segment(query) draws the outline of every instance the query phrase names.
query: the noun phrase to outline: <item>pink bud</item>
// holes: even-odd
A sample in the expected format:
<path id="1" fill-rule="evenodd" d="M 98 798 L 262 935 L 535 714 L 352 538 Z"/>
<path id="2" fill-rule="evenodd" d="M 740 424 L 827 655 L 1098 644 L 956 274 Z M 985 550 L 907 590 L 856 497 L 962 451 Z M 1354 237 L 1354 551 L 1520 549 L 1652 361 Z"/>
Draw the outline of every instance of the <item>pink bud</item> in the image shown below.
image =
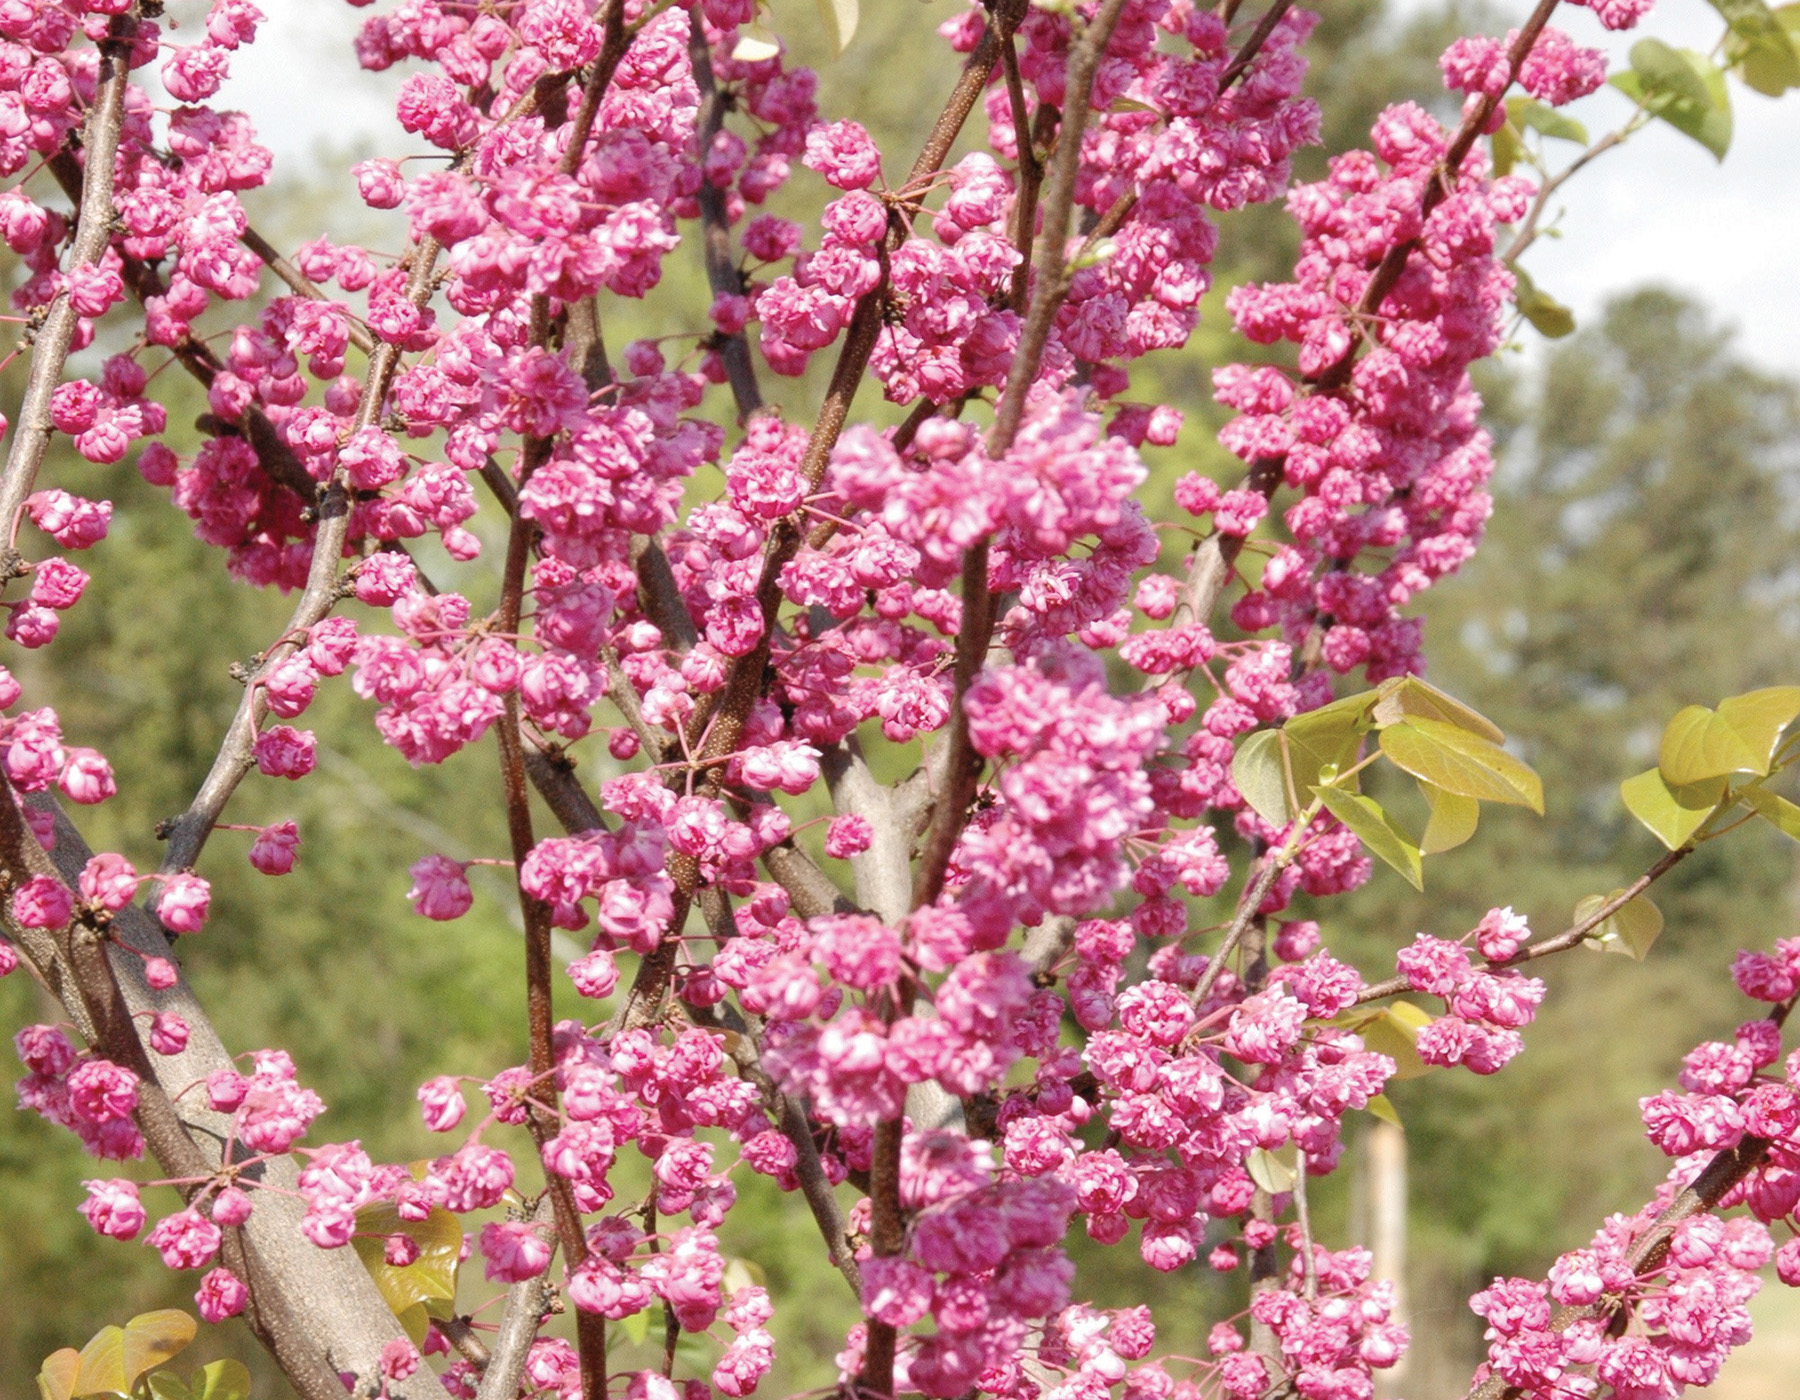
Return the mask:
<path id="1" fill-rule="evenodd" d="M 177 934 L 191 934 L 199 932 L 204 926 L 209 911 L 210 885 L 206 880 L 190 873 L 178 873 L 163 878 L 161 894 L 156 907 L 158 917 L 166 929 Z"/>

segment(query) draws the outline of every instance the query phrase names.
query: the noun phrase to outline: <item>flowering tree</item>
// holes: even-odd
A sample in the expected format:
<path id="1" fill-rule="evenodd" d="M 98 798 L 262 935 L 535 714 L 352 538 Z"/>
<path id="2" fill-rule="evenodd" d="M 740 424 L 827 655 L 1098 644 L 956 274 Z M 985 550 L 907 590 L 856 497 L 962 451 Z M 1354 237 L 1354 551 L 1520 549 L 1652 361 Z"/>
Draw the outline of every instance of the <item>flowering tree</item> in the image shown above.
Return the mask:
<path id="1" fill-rule="evenodd" d="M 1544 994 L 1521 964 L 1594 941 L 1642 955 L 1661 924 L 1644 891 L 1706 840 L 1756 818 L 1800 838 L 1800 811 L 1769 786 L 1795 757 L 1800 688 L 1771 688 L 1680 712 L 1622 798 L 1669 852 L 1548 938 L 1499 907 L 1462 940 L 1416 936 L 1371 977 L 1334 957 L 1292 903 L 1351 892 L 1380 860 L 1419 885 L 1425 857 L 1471 838 L 1484 801 L 1542 809 L 1542 785 L 1488 720 L 1422 680 L 1421 629 L 1405 607 L 1479 547 L 1492 461 L 1468 373 L 1522 318 L 1555 335 L 1568 315 L 1516 269 L 1560 183 L 1652 119 L 1722 152 L 1730 129 L 1722 66 L 1764 93 L 1800 84 L 1792 12 L 1721 0 L 1729 31 L 1711 58 L 1642 40 L 1613 84 L 1633 105 L 1597 142 L 1560 109 L 1606 82 L 1605 59 L 1553 26 L 1550 0 L 1505 38 L 1461 38 L 1442 57 L 1459 125 L 1398 105 L 1318 183 L 1290 188 L 1290 157 L 1318 138 L 1303 49 L 1314 17 L 1279 0 L 1252 16 L 1171 0 L 975 6 L 941 30 L 962 66 L 906 175 L 854 120 L 824 112 L 751 0 L 408 0 L 364 25 L 355 56 L 366 69 L 410 65 L 396 108 L 408 155 L 355 167 L 363 201 L 406 218 L 398 257 L 320 239 L 285 258 L 250 226 L 239 200 L 271 167 L 243 116 L 208 105 L 263 16 L 246 0 L 214 0 L 195 43 L 151 0 L 0 0 L 0 231 L 21 262 L 27 374 L 0 486 L 11 643 L 46 646 L 89 576 L 60 551 L 104 550 L 112 506 L 39 481 L 57 434 L 93 464 L 135 459 L 244 585 L 294 594 L 292 618 L 246 671 L 243 699 L 155 874 L 87 847 L 58 804 L 111 798 L 111 767 L 0 670 L 0 867 L 8 886 L 0 974 L 25 964 L 67 1019 L 19 1030 L 20 1099 L 111 1164 L 152 1155 L 187 1203 L 150 1226 L 137 1177 L 95 1175 L 81 1209 L 96 1230 L 198 1272 L 202 1318 L 244 1317 L 301 1396 L 729 1395 L 751 1394 L 771 1365 L 774 1298 L 729 1274 L 715 1234 L 749 1172 L 801 1195 L 863 1316 L 837 1360 L 847 1394 L 1363 1399 L 1408 1341 L 1366 1253 L 1314 1239 L 1305 1186 L 1337 1165 L 1347 1113 L 1392 1114 L 1383 1086 L 1427 1067 L 1501 1071 Z M 324 1105 L 279 1047 L 232 1056 L 175 963 L 206 956 L 206 847 L 243 780 L 310 774 L 318 741 L 298 726 L 321 682 L 349 671 L 383 738 L 415 765 L 493 740 L 524 930 L 525 1062 L 444 1068 L 417 1096 L 446 1152 L 415 1170 L 311 1133 Z M 1800 1203 L 1800 1060 L 1783 1060 L 1782 1023 L 1800 988 L 1800 940 L 1739 955 L 1737 986 L 1773 1010 L 1688 1056 L 1680 1087 L 1643 1102 L 1648 1137 L 1675 1162 L 1657 1197 L 1534 1280 L 1498 1279 L 1472 1301 L 1492 1344 L 1473 1395 L 1650 1399 L 1710 1381 L 1747 1330 L 1760 1267 L 1800 1283 L 1800 1243 L 1769 1235 Z M 1223 216 L 1283 197 L 1303 236 L 1292 282 L 1237 288 L 1227 304 L 1247 361 L 1210 367 L 1242 480 L 1180 479 L 1177 520 L 1151 521 L 1133 495 L 1182 413 L 1130 398 L 1132 361 L 1188 342 Z M 1160 1353 L 1151 1308 L 1098 1309 L 1062 1248 L 1074 1222 L 1154 1269 L 1245 1270 L 1249 1307 L 1213 1327 L 1203 1359 Z M 193 1329 L 156 1314 L 45 1362 L 44 1393 L 241 1394 L 235 1372 L 148 1375 Z M 607 305 L 650 294 L 684 236 L 701 244 L 714 301 L 704 331 L 607 355 Z M 205 385 L 204 443 L 178 456 L 150 380 L 173 364 Z M 427 852 L 412 869 L 417 913 L 453 921 L 472 906 L 467 863 Z M 818 354 L 831 372 L 810 424 L 765 407 L 760 377 L 801 374 Z M 566 969 L 591 1016 L 554 1021 L 552 931 L 594 928 L 593 949 Z M 1375 763 L 1416 778 L 1430 811 L 1418 836 L 1361 787 Z M 249 861 L 270 877 L 294 871 L 303 833 L 286 821 L 253 830 Z M 660 1369 L 608 1369 L 608 1339 L 641 1337 L 653 1311 L 668 1337 Z M 497 1326 L 458 1310 L 463 1255 L 506 1289 Z M 821 200 L 812 224 L 753 211 L 789 180 Z M 653 1165 L 645 1198 L 615 1200 L 615 1164 L 630 1149 Z M 1584 23 L 1635 25 L 1641 0 L 1595 0 Z M 506 547 L 490 570 L 470 521 L 485 507 Z M 854 0 L 826 0 L 821 18 L 847 43 Z M 724 1344 L 677 1370 L 683 1332 Z M 851 421 L 866 382 L 896 410 Z M 822 847 L 794 820 L 829 797 Z M 539 1332 L 566 1299 L 576 1344 Z M 565 834 L 539 837 L 532 788 Z"/>

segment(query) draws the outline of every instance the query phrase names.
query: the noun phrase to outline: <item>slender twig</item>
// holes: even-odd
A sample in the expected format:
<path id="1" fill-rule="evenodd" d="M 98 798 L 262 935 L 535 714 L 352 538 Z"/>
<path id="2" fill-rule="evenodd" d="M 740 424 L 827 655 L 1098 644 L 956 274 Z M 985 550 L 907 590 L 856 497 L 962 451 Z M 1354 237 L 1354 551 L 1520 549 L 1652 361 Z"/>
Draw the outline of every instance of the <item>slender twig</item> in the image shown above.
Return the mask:
<path id="1" fill-rule="evenodd" d="M 115 211 L 113 200 L 114 175 L 132 50 L 139 23 L 135 11 L 113 17 L 98 48 L 97 86 L 87 116 L 83 140 L 85 155 L 80 204 L 68 270 L 97 266 L 108 248 Z M 54 431 L 50 413 L 51 399 L 61 379 L 80 316 L 66 287 L 54 297 L 35 335 L 27 380 L 0 485 L 0 520 L 14 522 L 34 487 Z M 23 571 L 23 561 L 10 542 L 0 552 L 0 578 L 11 578 Z"/>
<path id="2" fill-rule="evenodd" d="M 267 707 L 263 683 L 274 669 L 301 645 L 304 633 L 328 614 L 340 597 L 338 569 L 349 521 L 349 498 L 340 473 L 335 468 L 318 507 L 318 520 L 307 581 L 280 639 L 261 656 L 206 778 L 188 809 L 165 826 L 168 844 L 161 867 L 164 873 L 192 868 L 231 795 L 252 766 L 255 739 Z M 374 350 L 357 409 L 347 430 L 350 435 L 376 423 L 400 359 L 400 346 L 384 340 Z M 407 294 L 421 308 L 430 297 L 439 244 L 427 235 L 413 250 Z"/>
<path id="3" fill-rule="evenodd" d="M 715 296 L 743 296 L 744 280 L 732 257 L 730 226 L 724 191 L 703 176 L 696 197 L 701 213 L 704 259 L 710 288 Z M 723 126 L 728 102 L 717 86 L 701 14 L 696 10 L 690 16 L 689 55 L 701 105 L 697 118 L 697 139 L 702 161 Z M 761 408 L 763 402 L 746 335 L 742 330 L 716 336 L 714 341 L 734 396 L 741 423 Z"/>
<path id="4" fill-rule="evenodd" d="M 1068 291 L 1069 274 L 1065 260 L 1082 144 L 1089 116 L 1089 103 L 1095 72 L 1124 6 L 1124 0 L 1105 0 L 1072 46 L 1067 62 L 1062 120 L 1044 186 L 1042 223 L 1032 255 L 1038 278 L 1010 366 L 1007 382 L 987 444 L 988 456 L 998 459 L 1010 449 L 1023 419 L 1025 398 L 1034 380 L 1057 313 Z"/>
<path id="5" fill-rule="evenodd" d="M 1300 1233 L 1303 1264 L 1303 1295 L 1308 1302 L 1316 1300 L 1318 1285 L 1317 1268 L 1307 1195 L 1308 1156 L 1304 1150 L 1297 1152 L 1293 1201 Z"/>
<path id="6" fill-rule="evenodd" d="M 1691 843 L 1666 853 L 1627 887 L 1559 934 L 1522 947 L 1510 957 L 1481 963 L 1477 970 L 1490 972 L 1502 970 L 1576 947 L 1585 941 L 1591 932 L 1648 889 L 1651 885 L 1693 853 L 1696 847 Z M 1366 987 L 1356 998 L 1357 1005 L 1406 992 L 1411 988 L 1406 978 L 1397 976 Z"/>
<path id="7" fill-rule="evenodd" d="M 326 294 L 287 259 L 253 227 L 247 227 L 241 237 L 246 246 L 267 266 L 298 295 L 314 300 L 327 300 Z M 376 344 L 375 339 L 363 325 L 350 318 L 348 336 L 350 343 L 366 353 L 372 353 Z"/>
<path id="8" fill-rule="evenodd" d="M 1291 7 L 1292 0 L 1275 0 L 1263 15 L 1249 37 L 1220 77 L 1218 89 L 1221 95 L 1244 75 Z"/>
<path id="9" fill-rule="evenodd" d="M 1598 157 L 1621 145 L 1650 118 L 1641 108 L 1624 125 L 1598 140 L 1564 168 L 1542 182 L 1526 216 L 1515 233 L 1502 257 L 1502 262 L 1512 264 L 1538 237 L 1540 220 L 1553 195 L 1570 179 Z"/>

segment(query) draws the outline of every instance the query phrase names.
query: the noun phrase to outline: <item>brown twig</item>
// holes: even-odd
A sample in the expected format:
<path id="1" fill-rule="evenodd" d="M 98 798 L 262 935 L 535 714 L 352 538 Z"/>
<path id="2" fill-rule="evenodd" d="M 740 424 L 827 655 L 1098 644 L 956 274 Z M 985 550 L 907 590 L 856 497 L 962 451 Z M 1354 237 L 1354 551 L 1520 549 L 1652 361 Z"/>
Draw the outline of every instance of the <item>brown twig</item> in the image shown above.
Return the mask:
<path id="1" fill-rule="evenodd" d="M 221 1167 L 221 1148 L 230 1139 L 232 1119 L 182 1091 L 234 1062 L 184 977 L 163 990 L 150 987 L 144 975 L 144 958 L 173 956 L 162 930 L 141 905 L 129 905 L 113 914 L 105 927 L 80 923 L 59 932 L 21 929 L 11 917 L 10 904 L 0 900 L 0 915 L 14 941 L 96 1051 L 140 1074 L 137 1122 L 155 1159 L 190 1197 Z M 244 1318 L 303 1400 L 343 1400 L 339 1371 L 374 1377 L 383 1346 L 404 1334 L 354 1252 L 317 1250 L 298 1230 L 303 1206 L 295 1191 L 297 1167 L 291 1158 L 281 1156 L 242 1169 L 259 1186 L 256 1210 L 243 1226 L 225 1232 L 224 1262 L 247 1283 L 251 1299 Z M 40 794 L 31 803 L 56 819 L 54 850 L 48 854 L 26 830 L 11 790 L 0 774 L 0 868 L 15 884 L 34 875 L 52 875 L 72 887 L 93 853 L 53 799 Z M 190 1028 L 187 1045 L 175 1055 L 145 1055 L 134 1018 L 163 1011 L 180 1015 Z M 424 1370 L 392 1388 L 397 1400 L 445 1400 L 435 1376 Z"/>
<path id="2" fill-rule="evenodd" d="M 134 11 L 113 17 L 99 46 L 95 95 L 88 109 L 83 140 L 85 156 L 79 209 L 69 265 L 70 271 L 97 265 L 108 249 L 115 212 L 113 197 L 114 176 L 132 50 L 139 22 Z M 66 288 L 54 297 L 33 339 L 29 371 L 0 485 L 0 520 L 9 531 L 34 487 L 54 431 L 50 413 L 51 398 L 60 382 L 80 316 Z M 0 551 L 0 578 L 12 578 L 23 570 L 23 561 L 9 542 Z"/>
<path id="3" fill-rule="evenodd" d="M 731 236 L 724 191 L 703 177 L 696 197 L 701 213 L 704 258 L 709 284 L 714 296 L 743 296 L 744 280 L 732 257 Z M 697 118 L 698 144 L 702 159 L 723 127 L 728 102 L 716 83 L 702 17 L 696 9 L 690 16 L 689 55 L 701 105 Z M 719 334 L 714 341 L 734 396 L 740 424 L 761 408 L 763 402 L 746 335 L 742 329 L 729 335 Z"/>
<path id="4" fill-rule="evenodd" d="M 1696 847 L 1690 844 L 1667 852 L 1626 888 L 1559 934 L 1524 946 L 1508 958 L 1483 962 L 1476 970 L 1489 972 L 1502 970 L 1570 949 L 1583 943 L 1592 931 L 1645 891 L 1666 873 L 1693 853 Z M 1411 990 L 1406 978 L 1397 976 L 1367 987 L 1356 997 L 1356 1004 L 1362 1004 Z"/>

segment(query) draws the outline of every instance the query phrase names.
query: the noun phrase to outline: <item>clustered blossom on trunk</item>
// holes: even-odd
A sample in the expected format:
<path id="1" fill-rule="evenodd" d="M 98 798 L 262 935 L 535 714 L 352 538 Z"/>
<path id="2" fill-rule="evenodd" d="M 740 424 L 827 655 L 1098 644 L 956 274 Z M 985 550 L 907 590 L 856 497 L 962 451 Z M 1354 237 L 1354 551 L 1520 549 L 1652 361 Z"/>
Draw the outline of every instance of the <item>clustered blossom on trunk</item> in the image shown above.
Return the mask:
<path id="1" fill-rule="evenodd" d="M 417 1091 L 426 1126 L 450 1139 L 422 1176 L 312 1132 L 325 1107 L 278 1048 L 166 1090 L 229 1120 L 227 1159 L 175 1180 L 187 1204 L 152 1224 L 133 1178 L 87 1182 L 89 1223 L 203 1275 L 195 1303 L 210 1322 L 255 1309 L 257 1287 L 221 1255 L 262 1206 L 255 1165 L 294 1153 L 305 1241 L 340 1251 L 375 1204 L 402 1222 L 491 1211 L 548 1182 L 549 1207 L 468 1224 L 487 1277 L 517 1289 L 552 1273 L 579 1317 L 579 1347 L 525 1329 L 524 1385 L 599 1400 L 605 1324 L 652 1308 L 725 1344 L 710 1376 L 631 1373 L 640 1400 L 750 1395 L 773 1363 L 770 1296 L 726 1285 L 717 1232 L 747 1171 L 804 1194 L 865 1315 L 837 1357 L 842 1384 L 868 1394 L 1094 1397 L 1364 1400 L 1408 1339 L 1365 1250 L 1329 1250 L 1256 1166 L 1292 1148 L 1302 1178 L 1335 1169 L 1348 1112 L 1367 1108 L 1397 1071 L 1342 1016 L 1379 995 L 1291 903 L 1354 891 L 1372 871 L 1355 835 L 1328 815 L 1282 827 L 1248 807 L 1231 776 L 1244 737 L 1423 665 L 1411 603 L 1480 545 L 1492 462 L 1468 368 L 1501 345 L 1513 280 L 1494 243 L 1535 194 L 1523 177 L 1493 178 L 1482 146 L 1513 86 L 1556 106 L 1595 90 L 1606 62 L 1547 23 L 1554 0 L 1505 39 L 1461 38 L 1442 60 L 1462 124 L 1396 105 L 1315 184 L 1291 185 L 1291 156 L 1320 137 L 1301 50 L 1316 17 L 1281 0 L 1255 17 L 1178 0 L 976 5 L 941 27 L 964 75 L 911 174 L 758 33 L 751 0 L 402 0 L 364 22 L 355 55 L 365 69 L 402 68 L 396 149 L 353 170 L 362 200 L 407 222 L 400 258 L 320 238 L 283 259 L 252 230 L 239 196 L 266 183 L 272 161 L 243 114 L 210 105 L 263 16 L 249 1 L 0 0 L 0 231 L 27 271 L 11 298 L 39 336 L 0 497 L 33 525 L 10 556 L 9 642 L 44 647 L 88 579 L 59 549 L 104 558 L 111 503 L 36 481 L 53 433 L 100 468 L 131 457 L 245 585 L 295 593 L 293 622 L 258 661 L 214 771 L 152 874 L 109 852 L 59 876 L 51 789 L 84 804 L 114 796 L 111 768 L 0 669 L 10 923 L 20 945 L 78 949 L 145 894 L 168 936 L 202 932 L 210 890 L 193 866 L 239 780 L 308 776 L 318 740 L 298 725 L 322 686 L 343 675 L 405 760 L 433 764 L 497 735 L 532 978 L 531 1056 L 515 1067 L 451 1066 Z M 1749 1330 L 1744 1306 L 1800 1193 L 1800 1063 L 1782 1060 L 1780 1021 L 1800 985 L 1800 945 L 1742 955 L 1738 983 L 1777 1012 L 1691 1054 L 1678 1093 L 1644 1101 L 1649 1136 L 1677 1162 L 1663 1195 L 1533 1281 L 1499 1279 L 1473 1301 L 1493 1340 L 1486 1383 L 1526 1397 L 1663 1397 L 1708 1380 Z M 1130 397 L 1132 361 L 1188 344 L 1224 216 L 1279 199 L 1303 235 L 1292 281 L 1234 289 L 1227 314 L 1246 341 L 1294 351 L 1211 370 L 1243 481 L 1181 478 L 1178 522 L 1152 521 L 1135 494 L 1183 415 Z M 1525 921 L 1499 908 L 1459 940 L 1420 935 L 1396 955 L 1401 985 L 1442 1010 L 1417 1037 L 1422 1061 L 1491 1075 L 1520 1052 L 1544 985 L 1516 970 Z M 177 1012 L 129 1017 L 121 1050 L 48 1024 L 19 1031 L 19 1099 L 110 1163 L 143 1156 L 140 1095 L 193 1030 Z M 1160 1356 L 1152 1309 L 1095 1307 L 1062 1246 L 1076 1222 L 1097 1243 L 1135 1247 L 1149 1268 L 1251 1273 L 1249 1310 L 1212 1327 L 1204 1359 Z M 705 244 L 713 299 L 703 329 L 605 355 L 605 307 L 655 291 L 671 254 Z M 429 1367 L 394 1325 L 359 1393 L 476 1395 L 475 1362 Z M 149 373 L 170 355 L 206 385 L 205 441 L 177 453 Z M 479 600 L 435 588 L 420 560 L 480 558 L 482 511 L 504 522 L 508 550 Z M 449 921 L 472 909 L 466 863 L 425 853 L 412 870 L 416 912 Z M 799 375 L 819 356 L 833 379 L 816 423 L 764 407 L 756 374 Z M 549 929 L 593 933 L 567 974 L 593 1014 L 550 1024 Z M 253 830 L 254 867 L 304 879 L 304 834 L 291 820 Z M 1211 944 L 1189 901 L 1225 891 L 1236 859 L 1245 890 L 1230 949 Z M 827 786 L 836 802 L 819 870 L 796 842 L 791 800 Z M 112 938 L 110 958 L 158 996 L 182 985 L 167 954 Z M 1733 1151 L 1747 1163 L 1706 1205 L 1667 1232 L 1667 1208 Z M 1270 557 L 1216 617 L 1242 541 L 1275 511 Z M 873 784 L 862 745 L 915 745 L 920 772 L 891 790 Z M 898 428 L 846 421 L 864 376 L 909 413 Z M 615 1200 L 613 1167 L 629 1151 L 654 1164 L 650 1202 Z M 523 782 L 529 770 L 569 830 L 537 840 Z M 820 203 L 815 225 L 759 212 L 788 183 Z M 952 139 L 980 106 L 986 142 L 944 169 Z M 1599 23 L 1629 28 L 1647 6 L 1603 0 Z M 403 1229 L 381 1246 L 402 1267 L 420 1248 Z M 1800 1241 L 1775 1256 L 1784 1281 L 1800 1282 Z M 91 494 L 103 472 L 57 472 Z"/>

